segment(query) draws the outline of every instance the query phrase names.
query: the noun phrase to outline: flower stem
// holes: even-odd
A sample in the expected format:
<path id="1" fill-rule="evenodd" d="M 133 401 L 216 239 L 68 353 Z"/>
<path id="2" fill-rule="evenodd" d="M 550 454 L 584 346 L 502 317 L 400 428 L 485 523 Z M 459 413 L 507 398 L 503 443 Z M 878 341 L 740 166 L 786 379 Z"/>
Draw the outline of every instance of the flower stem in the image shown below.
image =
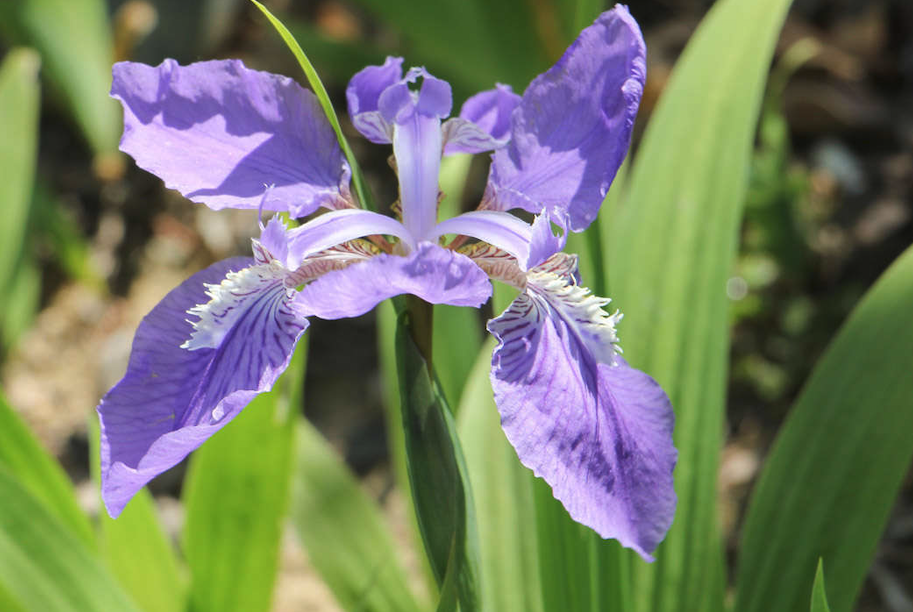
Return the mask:
<path id="1" fill-rule="evenodd" d="M 433 340 L 433 305 L 413 295 L 406 295 L 406 307 L 411 319 L 410 329 L 412 338 L 425 361 L 429 375 L 433 376 L 432 354 Z"/>

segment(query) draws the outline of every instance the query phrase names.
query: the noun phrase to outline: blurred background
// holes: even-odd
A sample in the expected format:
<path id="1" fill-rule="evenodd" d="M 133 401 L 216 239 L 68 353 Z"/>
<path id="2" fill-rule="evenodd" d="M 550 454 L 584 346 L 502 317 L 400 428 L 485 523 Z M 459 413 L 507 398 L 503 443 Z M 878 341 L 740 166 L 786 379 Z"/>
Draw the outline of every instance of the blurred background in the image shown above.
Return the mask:
<path id="1" fill-rule="evenodd" d="M 124 372 L 134 331 L 140 320 L 172 287 L 215 260 L 248 252 L 257 217 L 253 211 L 214 211 L 188 202 L 116 151 L 122 123 L 119 105 L 108 97 L 111 61 L 128 60 L 157 64 L 168 56 L 184 63 L 213 58 L 241 58 L 248 66 L 304 80 L 293 57 L 254 6 L 244 0 L 2 0 L 0 8 L 0 156 L 0 199 L 5 210 L 0 230 L 0 375 L 4 394 L 78 483 L 84 505 L 97 512 L 97 493 L 89 482 L 86 424 L 99 398 Z M 753 159 L 739 258 L 725 289 L 731 301 L 732 338 L 727 440 L 719 479 L 720 509 L 731 563 L 737 558 L 736 543 L 744 505 L 767 448 L 811 368 L 857 300 L 913 238 L 913 4 L 907 0 L 796 0 L 781 36 L 768 84 Z M 396 0 L 279 0 L 265 3 L 298 38 L 327 87 L 379 205 L 386 206 L 396 198 L 396 180 L 387 163 L 388 149 L 367 144 L 346 121 L 344 90 L 349 77 L 366 65 L 382 63 L 385 55 L 400 55 L 453 84 L 456 113 L 465 97 L 501 81 L 517 91 L 556 60 L 584 24 L 558 0 L 503 0 L 478 13 L 468 4 Z M 407 546 L 406 509 L 393 487 L 384 431 L 384 391 L 376 354 L 374 314 L 350 321 L 312 321 L 304 409 L 384 506 Z M 712 2 L 700 0 L 632 0 L 629 8 L 644 30 L 648 51 L 648 81 L 636 132 L 640 134 L 682 48 Z M 859 610 L 913 611 L 913 471 L 907 476 L 859 604 Z M 292 537 L 288 538 L 275 605 L 276 610 L 338 610 Z M 171 530 L 180 531 L 181 465 L 151 484 Z M 463 206 L 474 209 L 484 185 L 488 161 L 481 155 L 471 165 Z M 14 69 L 36 75 L 35 86 L 20 91 L 8 86 Z"/>

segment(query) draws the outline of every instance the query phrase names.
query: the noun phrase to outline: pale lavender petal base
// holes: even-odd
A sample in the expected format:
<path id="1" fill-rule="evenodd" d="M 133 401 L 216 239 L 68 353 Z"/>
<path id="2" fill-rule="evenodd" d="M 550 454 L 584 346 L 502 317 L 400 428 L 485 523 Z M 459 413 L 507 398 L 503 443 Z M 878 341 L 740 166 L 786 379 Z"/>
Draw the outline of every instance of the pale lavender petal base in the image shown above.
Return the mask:
<path id="1" fill-rule="evenodd" d="M 677 453 L 672 444 L 673 413 L 667 395 L 649 376 L 628 366 L 620 357 L 615 357 L 616 366 L 597 359 L 567 313 L 527 289 L 500 317 L 489 322 L 488 328 L 500 341 L 493 354 L 491 380 L 503 428 L 522 463 L 548 482 L 573 519 L 594 529 L 604 538 L 613 538 L 648 559 L 671 525 L 676 503 L 672 475 Z"/>
<path id="2" fill-rule="evenodd" d="M 296 217 L 306 216 L 322 205 L 332 208 L 340 197 L 348 197 L 349 170 L 336 137 L 314 95 L 287 77 L 247 69 L 240 60 L 210 61 L 181 66 L 170 59 L 155 67 L 125 61 L 114 65 L 111 95 L 123 102 L 125 127 L 120 149 L 135 158 L 137 165 L 164 180 L 166 186 L 214 209 L 262 207 L 267 210 L 287 211 Z"/>
<path id="3" fill-rule="evenodd" d="M 487 207 L 499 210 L 521 208 L 536 214 L 547 211 L 551 217 L 568 215 L 570 229 L 581 232 L 592 222 L 627 151 L 645 79 L 645 46 L 638 26 L 625 7 L 618 5 L 611 11 L 602 14 L 591 27 L 586 28 L 552 68 L 532 81 L 513 114 L 510 144 L 493 154 L 488 186 L 486 191 Z"/>
<path id="4" fill-rule="evenodd" d="M 402 294 L 413 294 L 430 303 L 478 307 L 488 300 L 492 290 L 487 275 L 466 256 L 429 243 L 421 243 L 417 249 L 405 257 L 383 254 L 341 270 L 330 272 L 304 287 L 293 300 L 293 307 L 303 316 L 316 316 L 323 319 L 335 319 L 359 316 L 369 311 L 382 300 Z"/>
<path id="5" fill-rule="evenodd" d="M 484 91 L 471 97 L 463 104 L 459 117 L 449 119 L 444 124 L 444 155 L 459 153 L 478 153 L 499 148 L 507 144 L 510 138 L 510 126 L 511 114 L 520 101 L 520 97 L 507 85 L 498 84 L 495 89 Z"/>
<path id="6" fill-rule="evenodd" d="M 284 304 L 284 287 L 265 292 L 238 320 L 217 349 L 207 348 L 188 350 L 179 347 L 191 336 L 192 326 L 186 321 L 190 307 L 209 301 L 203 283 L 219 284 L 228 272 L 244 269 L 254 262 L 249 258 L 234 258 L 217 263 L 194 275 L 168 294 L 144 319 L 137 330 L 126 376 L 103 397 L 97 409 L 101 424 L 101 457 L 102 497 L 110 516 L 117 517 L 135 493 L 154 477 L 175 465 L 236 416 L 255 395 L 269 389 L 288 364 L 298 339 L 306 328 L 307 322 L 292 315 Z"/>

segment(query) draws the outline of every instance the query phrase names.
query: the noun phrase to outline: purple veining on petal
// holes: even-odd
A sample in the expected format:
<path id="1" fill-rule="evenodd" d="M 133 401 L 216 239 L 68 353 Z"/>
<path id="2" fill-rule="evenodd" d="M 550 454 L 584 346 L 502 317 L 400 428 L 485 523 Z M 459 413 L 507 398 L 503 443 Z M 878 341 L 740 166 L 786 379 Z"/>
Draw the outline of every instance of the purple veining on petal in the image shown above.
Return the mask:
<path id="1" fill-rule="evenodd" d="M 390 86 L 401 81 L 403 59 L 398 57 L 387 57 L 383 66 L 368 66 L 352 77 L 347 87 L 346 93 L 349 115 L 354 125 L 368 140 L 377 144 L 388 144 L 392 142 L 392 125 L 383 118 L 378 109 L 378 101 L 382 93 Z"/>
<path id="2" fill-rule="evenodd" d="M 479 93 L 471 97 L 463 104 L 459 117 L 452 118 L 444 123 L 444 151 L 446 155 L 457 153 L 479 153 L 503 147 L 510 141 L 510 116 L 520 101 L 520 96 L 516 95 L 508 85 L 497 84 L 496 88 Z"/>
<path id="3" fill-rule="evenodd" d="M 521 219 L 509 213 L 498 211 L 471 211 L 443 221 L 437 224 L 428 237 L 435 238 L 447 234 L 460 234 L 476 238 L 497 247 L 515 257 L 521 267 L 525 270 L 529 254 L 529 249 L 532 233 L 532 227 Z"/>
<path id="4" fill-rule="evenodd" d="M 110 515 L 116 517 L 134 494 L 151 479 L 176 464 L 232 419 L 258 393 L 269 390 L 288 364 L 297 341 L 308 323 L 288 310 L 282 284 L 264 289 L 258 299 L 249 302 L 244 313 L 224 336 L 218 348 L 183 349 L 179 346 L 191 336 L 192 326 L 187 320 L 187 311 L 196 305 L 207 302 L 205 283 L 219 283 L 229 272 L 243 270 L 254 262 L 249 258 L 235 258 L 217 263 L 194 275 L 168 294 L 143 320 L 138 328 L 126 374 L 103 398 L 97 409 L 101 424 L 101 458 L 102 496 Z"/>
<path id="5" fill-rule="evenodd" d="M 335 135 L 314 95 L 287 77 L 247 69 L 240 60 L 210 61 L 181 66 L 172 59 L 154 67 L 128 62 L 114 64 L 111 95 L 123 103 L 125 127 L 120 149 L 132 156 L 140 167 L 160 177 L 169 188 L 176 189 L 189 198 L 213 208 L 259 208 L 262 197 L 264 209 L 290 212 L 294 216 L 306 216 L 321 206 L 336 208 L 340 199 L 350 199 L 348 187 L 350 172 Z M 265 185 L 274 186 L 263 199 Z"/>
<path id="6" fill-rule="evenodd" d="M 604 302 L 552 274 L 531 274 L 526 288 L 503 314 L 489 322 L 488 328 L 500 341 L 492 356 L 491 380 L 503 428 L 522 463 L 548 482 L 573 519 L 594 529 L 604 538 L 614 538 L 648 560 L 672 523 L 676 501 L 671 475 L 678 455 L 672 444 L 673 413 L 666 394 L 649 376 L 628 366 L 613 350 L 614 320 L 600 310 Z"/>
<path id="7" fill-rule="evenodd" d="M 613 10 L 602 14 L 593 25 L 585 29 L 554 66 L 531 82 L 513 115 L 510 144 L 494 152 L 486 194 L 486 207 L 498 210 L 521 208 L 533 213 L 568 214 L 570 230 L 581 231 L 592 222 L 627 151 L 645 79 L 645 46 L 638 26 L 624 6 L 618 5 Z"/>
<path id="8" fill-rule="evenodd" d="M 487 301 L 491 294 L 491 285 L 486 274 L 468 258 L 460 254 L 429 243 L 420 243 L 417 249 L 406 257 L 383 254 L 341 270 L 330 272 L 307 285 L 294 297 L 293 306 L 303 314 L 329 319 L 353 317 L 366 313 L 382 300 L 402 294 L 413 294 L 430 303 L 477 307 Z"/>

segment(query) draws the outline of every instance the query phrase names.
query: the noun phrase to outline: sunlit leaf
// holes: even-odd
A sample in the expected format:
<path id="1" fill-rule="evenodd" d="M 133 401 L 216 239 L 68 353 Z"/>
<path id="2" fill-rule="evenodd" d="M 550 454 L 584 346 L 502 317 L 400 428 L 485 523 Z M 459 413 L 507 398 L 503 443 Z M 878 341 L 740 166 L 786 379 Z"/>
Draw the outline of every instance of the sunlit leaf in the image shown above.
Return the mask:
<path id="1" fill-rule="evenodd" d="M 853 312 L 815 368 L 779 434 L 754 493 L 744 527 L 738 569 L 737 609 L 743 612 L 774 610 L 788 612 L 806 609 L 817 559 L 822 558 L 827 569 L 827 594 L 831 608 L 838 612 L 851 611 L 899 488 L 913 458 L 913 359 L 913 247 L 909 249 L 886 271 Z"/>
<path id="2" fill-rule="evenodd" d="M 286 512 L 293 459 L 294 427 L 300 409 L 306 344 L 302 339 L 286 372 L 277 382 L 272 392 L 259 395 L 237 417 L 193 455 L 184 490 L 187 513 L 184 535 L 185 552 L 191 572 L 190 607 L 195 612 L 255 612 L 269 610 L 277 571 L 279 550 L 283 521 Z"/>
<path id="3" fill-rule="evenodd" d="M 18 415 L 12 409 L 4 398 L 0 396 L 0 467 L 16 478 L 18 485 L 23 487 L 70 531 L 83 547 L 91 550 L 95 545 L 95 535 L 87 517 L 79 507 L 69 478 L 54 458 L 41 445 Z"/>
<path id="4" fill-rule="evenodd" d="M 408 581 L 396 555 L 394 543 L 376 504 L 363 491 L 358 482 L 323 436 L 308 423 L 303 420 L 298 426 L 297 458 L 292 490 L 291 517 L 312 562 L 343 608 L 365 612 L 416 612 L 420 609 L 408 587 Z"/>
<path id="5" fill-rule="evenodd" d="M 108 97 L 113 59 L 112 43 L 106 3 L 102 0 L 9 0 L 0 2 L 0 32 L 9 42 L 33 46 L 41 55 L 44 75 L 62 97 L 95 153 L 103 154 L 115 152 L 121 129 L 121 120 L 115 102 Z"/>
<path id="6" fill-rule="evenodd" d="M 146 488 L 138 492 L 117 519 L 112 519 L 102 510 L 100 518 L 101 536 L 101 552 L 113 574 L 144 612 L 182 612 L 186 607 L 186 586 L 180 575 L 174 549 L 159 519 L 154 501 Z M 99 423 L 93 414 L 90 421 L 90 461 L 93 478 L 100 495 L 99 436 Z"/>
<path id="7" fill-rule="evenodd" d="M 0 543 L 0 590 L 26 610 L 38 612 L 139 612 L 134 604 L 120 588 L 97 557 L 86 547 L 85 543 L 54 515 L 4 467 L 0 467 Z"/>
<path id="8" fill-rule="evenodd" d="M 530 472 L 520 464 L 514 451 L 502 431 L 489 377 L 494 340 L 490 338 L 479 353 L 468 380 L 458 415 L 458 428 L 472 485 L 479 530 L 482 610 L 521 610 L 525 612 L 543 612 L 539 582 L 539 564 Z"/>
<path id="9" fill-rule="evenodd" d="M 823 561 L 819 558 L 812 590 L 810 612 L 830 612 L 830 608 L 828 604 L 825 587 L 825 583 L 823 569 Z"/>
<path id="10" fill-rule="evenodd" d="M 724 584 L 722 554 L 716 515 L 716 480 L 721 443 L 728 354 L 728 302 L 724 287 L 735 255 L 751 152 L 767 71 L 789 0 L 719 0 L 705 17 L 681 56 L 651 118 L 628 179 L 629 194 L 614 212 L 608 237 L 609 295 L 626 315 L 618 330 L 628 362 L 652 375 L 669 394 L 676 413 L 675 442 L 680 454 L 674 477 L 678 503 L 675 521 L 652 566 L 634 560 L 632 602 L 637 610 L 706 611 L 721 609 Z"/>

